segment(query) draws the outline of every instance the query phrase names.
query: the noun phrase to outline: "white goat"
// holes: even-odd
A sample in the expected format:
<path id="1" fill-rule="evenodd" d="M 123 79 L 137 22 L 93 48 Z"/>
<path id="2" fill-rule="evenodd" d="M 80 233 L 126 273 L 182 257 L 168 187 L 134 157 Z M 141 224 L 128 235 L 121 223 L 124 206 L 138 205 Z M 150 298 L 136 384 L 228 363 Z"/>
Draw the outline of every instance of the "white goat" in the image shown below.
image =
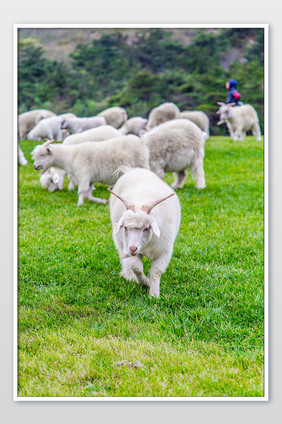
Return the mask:
<path id="1" fill-rule="evenodd" d="M 82 133 L 70 135 L 64 139 L 63 144 L 69 145 L 76 144 L 93 141 L 103 141 L 111 138 L 120 137 L 121 135 L 119 131 L 113 127 L 108 125 L 104 125 L 99 127 L 84 131 Z M 63 186 L 64 180 L 66 173 L 58 168 L 53 167 L 48 170 L 48 174 L 44 173 L 40 179 L 41 184 L 44 188 L 48 188 L 49 191 L 62 190 Z M 74 190 L 75 188 L 75 182 L 70 174 L 68 175 L 70 182 L 68 187 L 69 191 Z"/>
<path id="2" fill-rule="evenodd" d="M 28 111 L 23 113 L 18 116 L 18 135 L 20 140 L 25 139 L 27 135 L 35 126 L 41 119 L 44 119 L 55 115 L 54 113 L 48 110 L 44 109 L 35 109 L 37 110 Z"/>
<path id="3" fill-rule="evenodd" d="M 85 117 L 63 118 L 62 126 L 62 129 L 67 129 L 69 130 L 71 134 L 77 134 L 89 129 L 98 127 L 104 125 L 106 125 L 106 120 L 102 117 L 95 116 L 93 117 Z"/>
<path id="4" fill-rule="evenodd" d="M 179 109 L 174 103 L 170 102 L 166 102 L 166 103 L 161 104 L 157 107 L 153 108 L 149 114 L 148 119 L 145 130 L 150 130 L 159 125 L 167 121 L 175 119 L 178 119 L 180 115 L 180 111 Z"/>
<path id="5" fill-rule="evenodd" d="M 29 140 L 33 140 L 38 141 L 46 138 L 49 139 L 55 139 L 58 141 L 62 141 L 63 139 L 63 135 L 61 127 L 62 121 L 61 117 L 56 116 L 53 116 L 46 118 L 39 121 L 36 125 L 27 135 L 27 139 Z"/>
<path id="6" fill-rule="evenodd" d="M 261 133 L 257 113 L 253 107 L 249 104 L 244 104 L 240 106 L 233 107 L 236 103 L 227 104 L 220 102 L 216 102 L 220 107 L 217 113 L 220 119 L 217 125 L 221 125 L 222 123 L 226 123 L 228 129 L 233 140 L 236 141 L 238 140 L 243 141 L 245 138 L 247 131 L 251 130 L 253 134 L 257 139 L 259 141 L 261 141 Z"/>
<path id="7" fill-rule="evenodd" d="M 174 243 L 180 226 L 181 210 L 178 198 L 174 191 L 152 171 L 138 168 L 133 169 L 125 168 L 125 173 L 119 179 L 111 191 L 110 202 L 110 213 L 113 230 L 113 240 L 118 251 L 122 267 L 121 275 L 126 279 L 135 281 L 150 288 L 149 294 L 159 298 L 161 274 L 165 272 L 172 256 Z M 150 271 L 150 279 L 144 274 L 142 262 L 143 255 L 153 261 Z"/>
<path id="8" fill-rule="evenodd" d="M 124 124 L 119 130 L 122 135 L 130 134 L 134 134 L 138 136 L 140 136 L 142 132 L 144 132 L 147 121 L 147 119 L 137 116 L 139 117 L 133 117 L 127 120 Z"/>
<path id="9" fill-rule="evenodd" d="M 149 152 L 145 144 L 141 142 L 137 136 L 131 135 L 108 140 L 102 143 L 98 142 L 88 142 L 76 145 L 51 144 L 53 140 L 49 140 L 42 145 L 36 146 L 33 152 L 34 165 L 33 166 L 35 170 L 46 170 L 51 167 L 63 169 L 67 174 L 71 176 L 73 183 L 78 185 L 79 205 L 83 204 L 84 197 L 98 203 L 107 203 L 107 199 L 100 199 L 92 196 L 92 184 L 96 182 L 104 184 L 111 185 L 115 183 L 118 177 L 116 172 L 119 167 L 127 164 L 134 167 L 145 167 L 149 168 Z"/>
<path id="10" fill-rule="evenodd" d="M 121 127 L 126 121 L 128 117 L 126 112 L 124 108 L 117 106 L 116 106 L 105 109 L 96 116 L 105 118 L 107 124 L 112 126 L 117 129 Z"/>
<path id="11" fill-rule="evenodd" d="M 199 190 L 205 188 L 205 175 L 203 167 L 204 151 L 205 138 L 202 132 L 196 124 L 189 120 L 183 119 L 177 119 L 162 124 L 150 131 L 144 134 L 140 139 L 145 141 L 150 151 L 150 168 L 163 180 L 165 172 L 175 172 L 175 180 L 172 186 L 175 189 L 183 187 L 184 181 L 187 175 L 187 168 L 190 169 L 193 177 L 196 181 L 196 186 Z"/>
<path id="12" fill-rule="evenodd" d="M 210 135 L 209 128 L 210 123 L 208 115 L 202 111 L 181 111 L 179 117 L 182 119 L 188 119 L 195 123 L 202 131 L 206 133 L 206 139 L 208 139 Z"/>
<path id="13" fill-rule="evenodd" d="M 74 134 L 70 135 L 64 139 L 63 144 L 77 144 L 86 142 L 91 141 L 103 141 L 108 139 L 117 137 L 121 136 L 121 133 L 115 128 L 109 125 L 104 125 L 99 127 L 90 129 L 78 134 Z"/>

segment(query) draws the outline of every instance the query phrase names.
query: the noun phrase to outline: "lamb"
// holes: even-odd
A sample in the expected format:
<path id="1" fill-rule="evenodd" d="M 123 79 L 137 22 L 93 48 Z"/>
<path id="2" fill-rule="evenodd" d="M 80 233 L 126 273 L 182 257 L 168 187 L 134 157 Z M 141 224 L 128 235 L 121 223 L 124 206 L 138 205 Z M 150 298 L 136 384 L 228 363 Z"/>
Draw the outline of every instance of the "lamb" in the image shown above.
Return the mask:
<path id="1" fill-rule="evenodd" d="M 128 117 L 126 112 L 124 108 L 116 106 L 115 106 L 104 110 L 97 115 L 99 117 L 103 117 L 106 121 L 107 124 L 112 126 L 117 129 L 121 127 L 126 121 Z"/>
<path id="2" fill-rule="evenodd" d="M 196 124 L 191 121 L 184 119 L 177 119 L 162 124 L 153 129 L 142 136 L 140 140 L 144 140 L 150 152 L 150 157 L 149 161 L 151 170 L 155 172 L 163 180 L 165 172 L 174 172 L 175 180 L 172 185 L 173 189 L 182 188 L 187 174 L 187 167 L 191 170 L 192 176 L 196 181 L 196 186 L 199 190 L 205 188 L 205 175 L 203 167 L 204 149 L 205 139 L 203 133 Z"/>
<path id="3" fill-rule="evenodd" d="M 71 134 L 77 134 L 89 129 L 98 127 L 104 125 L 106 125 L 106 120 L 102 117 L 95 116 L 93 117 L 83 117 L 69 118 L 67 117 L 63 119 L 61 127 L 63 129 L 67 129 L 69 130 Z"/>
<path id="4" fill-rule="evenodd" d="M 91 141 L 103 141 L 111 138 L 115 138 L 121 136 L 121 133 L 115 128 L 109 125 L 104 125 L 102 126 L 90 129 L 78 134 L 74 134 L 70 135 L 64 139 L 63 144 L 77 144 L 86 142 Z"/>
<path id="5" fill-rule="evenodd" d="M 220 102 L 216 102 L 220 107 L 217 113 L 221 118 L 217 124 L 219 125 L 225 122 L 230 133 L 230 134 L 234 141 L 241 140 L 239 141 L 244 141 L 247 131 L 251 130 L 254 135 L 258 141 L 261 141 L 261 134 L 258 117 L 256 112 L 252 105 L 246 104 L 239 106 L 233 107 L 236 103 L 227 104 Z"/>
<path id="6" fill-rule="evenodd" d="M 206 139 L 208 139 L 210 135 L 209 129 L 210 121 L 209 123 L 209 118 L 207 114 L 201 111 L 183 111 L 181 112 L 180 113 L 180 118 L 183 119 L 188 119 L 195 123 L 202 131 L 206 133 Z"/>
<path id="7" fill-rule="evenodd" d="M 119 131 L 113 127 L 108 125 L 104 125 L 99 127 L 84 131 L 82 133 L 70 135 L 64 139 L 63 144 L 69 145 L 76 144 L 93 141 L 103 141 L 107 139 L 120 137 L 121 135 Z M 40 179 L 41 184 L 44 188 L 48 188 L 49 191 L 62 190 L 63 186 L 64 180 L 66 173 L 58 168 L 51 167 L 46 176 L 42 176 Z M 75 188 L 75 182 L 70 174 L 69 176 L 70 182 L 68 187 L 69 191 L 74 190 Z M 54 180 L 58 180 L 57 184 Z"/>
<path id="8" fill-rule="evenodd" d="M 107 203 L 107 199 L 100 199 L 92 196 L 92 184 L 96 182 L 104 184 L 111 185 L 115 183 L 118 177 L 117 170 L 121 165 L 127 164 L 134 167 L 140 167 L 149 168 L 149 151 L 145 144 L 141 142 L 137 136 L 131 135 L 115 138 L 101 142 L 87 142 L 76 145 L 51 144 L 53 140 L 49 140 L 40 146 L 36 146 L 33 152 L 34 165 L 33 166 L 35 170 L 46 170 L 52 167 L 63 169 L 73 180 L 78 186 L 78 206 L 82 205 L 85 197 L 92 201 L 99 203 Z"/>
<path id="9" fill-rule="evenodd" d="M 150 288 L 149 295 L 159 297 L 160 291 L 160 279 L 169 264 L 173 251 L 174 243 L 180 226 L 181 212 L 180 204 L 177 196 L 173 190 L 155 174 L 149 170 L 138 168 L 133 169 L 125 168 L 124 173 L 112 189 L 109 203 L 114 243 L 119 253 L 122 267 L 121 275 L 127 280 L 134 280 L 139 284 Z M 144 274 L 142 260 L 143 255 L 152 260 L 149 278 Z"/>
<path id="10" fill-rule="evenodd" d="M 139 117 L 133 117 L 127 120 L 124 124 L 119 130 L 122 135 L 131 134 L 133 134 L 139 136 L 144 132 L 147 121 L 147 119 L 137 116 Z"/>
<path id="11" fill-rule="evenodd" d="M 65 175 L 66 174 L 64 170 L 58 168 L 50 167 L 46 172 L 42 172 L 40 176 L 40 181 L 43 188 L 47 188 L 50 192 L 54 192 L 56 190 L 62 190 L 64 181 Z"/>
<path id="12" fill-rule="evenodd" d="M 49 139 L 54 139 L 54 138 L 59 141 L 63 141 L 63 135 L 61 127 L 62 121 L 61 117 L 55 116 L 51 116 L 51 117 L 40 120 L 36 125 L 27 135 L 27 139 L 30 140 L 41 140 L 46 138 Z"/>
<path id="13" fill-rule="evenodd" d="M 38 109 L 36 110 L 28 111 L 23 113 L 18 116 L 18 135 L 21 140 L 25 139 L 27 135 L 35 126 L 41 119 L 47 118 L 51 116 L 55 116 L 56 115 L 52 112 L 48 110 L 44 109 Z"/>
<path id="14" fill-rule="evenodd" d="M 159 106 L 152 109 L 148 117 L 148 121 L 146 125 L 146 130 L 150 130 L 159 125 L 167 121 L 179 118 L 180 112 L 179 108 L 173 103 L 171 102 L 168 102 L 164 103 L 159 105 Z"/>

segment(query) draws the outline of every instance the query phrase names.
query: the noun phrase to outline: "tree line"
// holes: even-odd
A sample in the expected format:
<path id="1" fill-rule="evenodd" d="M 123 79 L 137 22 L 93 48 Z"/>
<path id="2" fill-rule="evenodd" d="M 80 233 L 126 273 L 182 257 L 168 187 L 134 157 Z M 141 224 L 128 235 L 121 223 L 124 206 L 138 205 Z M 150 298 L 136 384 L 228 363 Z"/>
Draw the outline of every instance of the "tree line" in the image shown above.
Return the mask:
<path id="1" fill-rule="evenodd" d="M 218 135 L 225 130 L 217 125 L 217 101 L 226 101 L 225 81 L 231 78 L 238 80 L 238 87 L 243 102 L 252 104 L 257 110 L 263 132 L 264 102 L 264 30 L 260 28 L 222 28 L 215 31 L 205 31 L 199 30 L 189 43 L 184 43 L 174 39 L 171 32 L 161 28 L 149 28 L 136 31 L 136 37 L 129 39 L 129 35 L 120 30 L 109 33 L 103 32 L 100 38 L 76 45 L 69 56 L 69 62 L 48 59 L 44 46 L 35 39 L 19 37 L 18 52 L 18 107 L 19 113 L 36 108 L 47 108 L 56 113 L 72 112 L 79 116 L 90 116 L 95 115 L 107 107 L 118 105 L 124 107 L 130 117 L 139 115 L 146 117 L 152 108 L 165 101 L 173 101 L 182 110 L 201 110 L 208 114 L 211 122 L 211 134 Z"/>

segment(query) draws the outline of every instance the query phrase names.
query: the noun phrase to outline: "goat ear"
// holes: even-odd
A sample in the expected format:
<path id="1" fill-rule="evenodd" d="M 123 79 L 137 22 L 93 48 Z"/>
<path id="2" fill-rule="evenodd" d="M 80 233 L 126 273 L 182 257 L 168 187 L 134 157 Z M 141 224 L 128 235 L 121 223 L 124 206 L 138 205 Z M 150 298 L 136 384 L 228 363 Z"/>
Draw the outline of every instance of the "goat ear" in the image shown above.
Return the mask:
<path id="1" fill-rule="evenodd" d="M 46 150 L 50 155 L 52 152 L 52 147 L 50 146 L 49 145 L 46 149 Z"/>
<path id="2" fill-rule="evenodd" d="M 154 233 L 157 237 L 160 237 L 160 231 L 155 220 L 152 220 L 151 225 L 152 229 Z"/>
<path id="3" fill-rule="evenodd" d="M 119 222 L 114 224 L 113 235 L 117 234 L 124 225 L 124 223 L 122 219 L 120 219 Z"/>

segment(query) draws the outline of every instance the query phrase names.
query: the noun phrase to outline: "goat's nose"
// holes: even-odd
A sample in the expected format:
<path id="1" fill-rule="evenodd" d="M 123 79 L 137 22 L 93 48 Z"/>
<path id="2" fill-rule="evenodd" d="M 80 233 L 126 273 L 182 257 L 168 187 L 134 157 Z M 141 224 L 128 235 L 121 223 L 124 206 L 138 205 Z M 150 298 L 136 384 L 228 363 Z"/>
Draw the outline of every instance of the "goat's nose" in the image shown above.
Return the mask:
<path id="1" fill-rule="evenodd" d="M 130 249 L 130 253 L 132 254 L 136 253 L 137 249 L 137 247 L 133 246 L 131 246 Z"/>

